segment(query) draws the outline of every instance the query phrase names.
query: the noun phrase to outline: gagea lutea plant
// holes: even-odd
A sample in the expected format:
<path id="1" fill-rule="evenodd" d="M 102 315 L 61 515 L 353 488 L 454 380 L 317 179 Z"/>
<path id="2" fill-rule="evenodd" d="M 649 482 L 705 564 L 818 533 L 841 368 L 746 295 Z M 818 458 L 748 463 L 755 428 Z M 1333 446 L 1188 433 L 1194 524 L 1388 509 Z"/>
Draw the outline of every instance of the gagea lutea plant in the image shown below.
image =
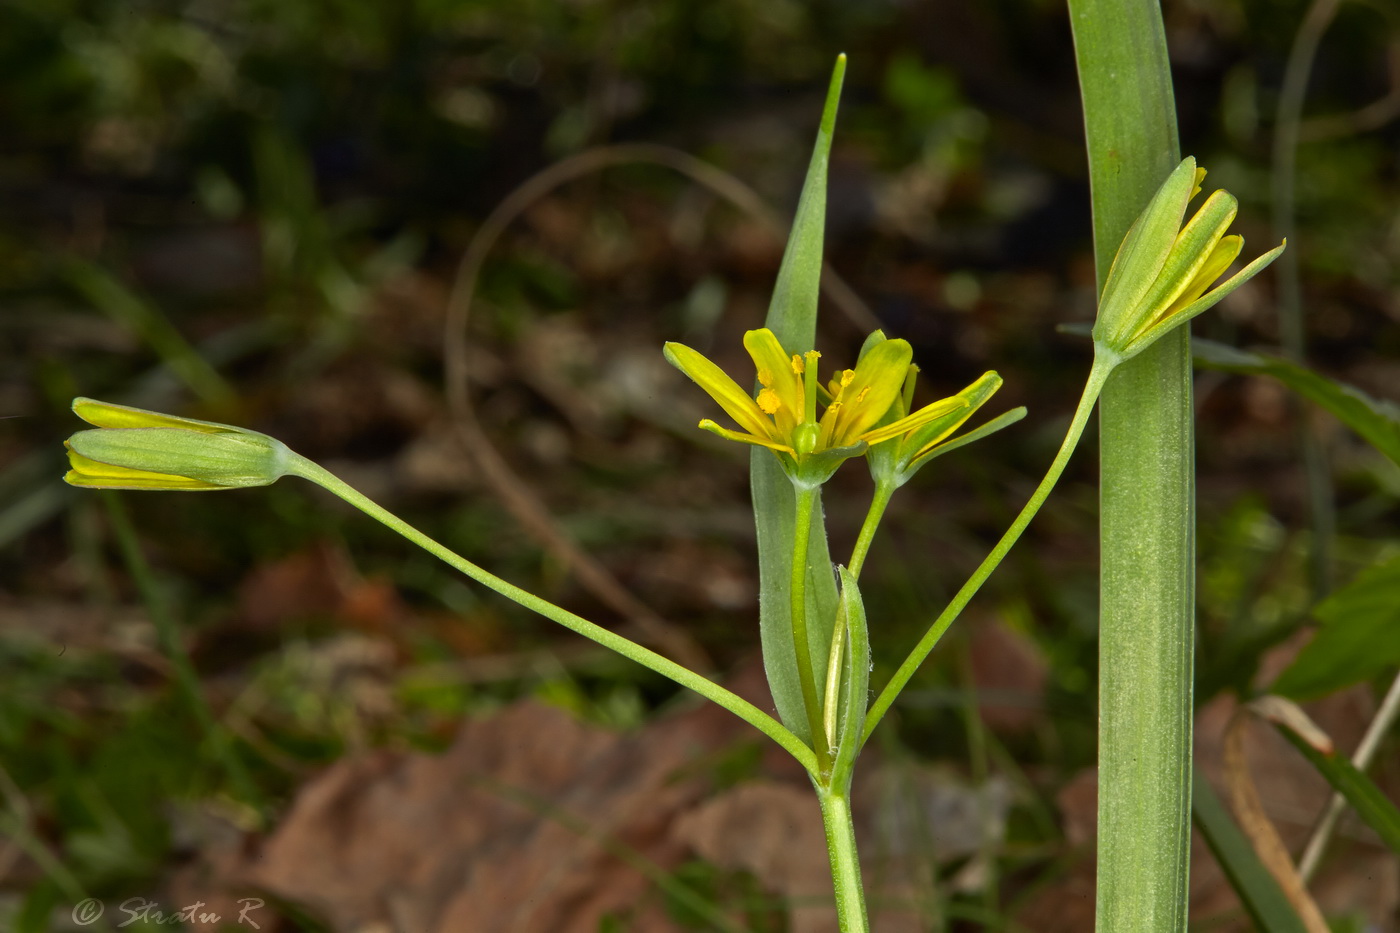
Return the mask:
<path id="1" fill-rule="evenodd" d="M 850 368 L 834 368 L 821 380 L 822 356 L 806 341 L 785 344 L 776 333 L 814 334 L 826 167 L 845 58 L 839 58 L 768 324 L 744 335 L 743 344 L 753 361 L 757 387 L 752 393 L 700 353 L 679 343 L 665 344 L 665 357 L 711 396 L 735 426 L 704 419 L 698 427 L 758 449 L 774 460 L 791 484 L 771 495 L 792 497 L 785 532 L 792 545 L 784 567 L 763 568 L 788 584 L 781 591 L 788 629 L 782 651 L 765 651 L 765 662 L 782 722 L 712 680 L 497 577 L 391 514 L 321 467 L 266 435 L 250 430 L 79 398 L 72 410 L 95 427 L 70 437 L 68 483 L 89 488 L 195 491 L 232 490 L 273 483 L 283 476 L 298 476 L 322 486 L 480 583 L 722 705 L 779 744 L 808 771 L 825 819 L 838 916 L 844 933 L 869 930 L 850 806 L 851 780 L 862 745 L 946 629 L 1021 534 L 1063 471 L 1108 373 L 1177 325 L 1200 313 L 1266 265 L 1282 247 L 1265 254 L 1223 285 L 1208 290 L 1243 247 L 1240 238 L 1223 236 L 1234 212 L 1234 200 L 1220 191 L 1182 228 L 1184 210 L 1204 174 L 1188 158 L 1164 183 L 1123 243 L 1106 287 L 1094 332 L 1095 360 L 1070 428 L 1046 475 L 1009 529 L 871 702 L 869 629 L 859 589 L 859 573 L 892 495 L 933 459 L 1019 420 L 1026 411 L 1015 409 L 961 435 L 957 433 L 1003 383 L 993 371 L 952 395 L 920 406 L 915 402 L 917 368 L 909 342 L 874 332 Z M 808 598 L 810 546 L 826 529 L 813 521 L 822 487 L 845 462 L 864 459 L 875 484 L 870 506 L 851 556 L 832 571 L 833 617 L 812 618 L 822 602 Z M 814 647 L 811 633 L 830 631 L 830 641 Z"/>

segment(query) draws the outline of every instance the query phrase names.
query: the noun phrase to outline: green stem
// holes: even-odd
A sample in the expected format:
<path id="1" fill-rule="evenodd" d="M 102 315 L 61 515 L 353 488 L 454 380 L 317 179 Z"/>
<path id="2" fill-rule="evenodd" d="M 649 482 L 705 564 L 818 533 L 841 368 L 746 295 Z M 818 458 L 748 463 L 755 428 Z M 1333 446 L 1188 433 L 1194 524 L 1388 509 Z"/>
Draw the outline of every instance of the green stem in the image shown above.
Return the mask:
<path id="1" fill-rule="evenodd" d="M 160 644 L 172 669 L 176 685 L 217 758 L 221 761 L 236 792 L 246 803 L 262 812 L 263 802 L 255 783 L 229 740 L 228 732 L 216 719 L 203 692 L 196 672 L 182 644 L 176 624 L 143 554 L 133 526 L 119 495 L 103 491 L 103 498 L 118 547 L 155 626 Z"/>
<path id="2" fill-rule="evenodd" d="M 869 509 L 852 552 L 849 567 L 851 574 L 858 579 L 865 560 L 879 524 L 897 486 L 891 482 L 882 482 L 877 484 Z"/>
<path id="3" fill-rule="evenodd" d="M 1100 499 L 1099 756 L 1097 933 L 1183 933 L 1187 924 L 1187 887 L 1189 870 L 1194 612 L 1194 535 L 1189 334 L 1184 326 L 1120 368 L 1105 388 L 1100 408 Z"/>
<path id="4" fill-rule="evenodd" d="M 830 761 L 828 742 L 823 722 L 822 709 L 816 687 L 811 648 L 808 641 L 806 588 L 808 547 L 816 489 L 798 488 L 796 492 L 796 505 L 790 585 L 791 630 L 796 658 L 799 682 L 819 772 L 823 776 L 828 773 Z M 843 633 L 833 629 L 833 641 L 841 639 Z"/>
<path id="5" fill-rule="evenodd" d="M 1189 327 L 1180 327 L 1119 368 L 1105 386 L 1100 407 L 1100 545 L 1101 561 L 1096 929 L 1099 933 L 1181 933 L 1186 929 L 1190 839 L 1192 660 L 1194 617 L 1194 480 Z M 1101 289 L 1124 234 L 1180 159 L 1170 66 L 1160 0 L 1069 0 L 1085 121 L 1098 278 Z"/>
<path id="6" fill-rule="evenodd" d="M 823 817 L 834 887 L 840 933 L 870 933 L 850 805 L 849 788 L 828 788 L 816 787 Z"/>
<path id="7" fill-rule="evenodd" d="M 1106 379 L 1120 360 L 1097 351 L 1093 364 L 1071 423 L 1053 462 L 1027 503 L 1000 540 L 928 630 L 888 682 L 867 713 L 862 742 L 867 740 L 890 707 L 951 624 L 1014 545 L 1053 489 L 1078 443 Z"/>
<path id="8" fill-rule="evenodd" d="M 818 762 L 812 750 L 779 722 L 749 702 L 706 678 L 628 639 L 534 595 L 484 570 L 392 514 L 314 462 L 293 453 L 287 472 L 316 483 L 479 583 L 533 611 L 688 688 L 728 710 L 766 735 L 787 751 L 810 773 L 818 773 Z"/>

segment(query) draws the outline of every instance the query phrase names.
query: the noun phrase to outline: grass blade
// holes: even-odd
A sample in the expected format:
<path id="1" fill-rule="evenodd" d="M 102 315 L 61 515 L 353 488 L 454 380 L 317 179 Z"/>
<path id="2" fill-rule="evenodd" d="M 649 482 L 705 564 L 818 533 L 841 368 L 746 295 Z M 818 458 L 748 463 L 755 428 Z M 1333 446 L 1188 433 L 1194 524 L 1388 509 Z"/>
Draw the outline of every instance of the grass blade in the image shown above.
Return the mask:
<path id="1" fill-rule="evenodd" d="M 1211 369 L 1240 374 L 1266 376 L 1277 380 L 1299 395 L 1328 411 L 1392 461 L 1400 465 L 1400 406 L 1373 398 L 1355 387 L 1334 381 L 1298 364 L 1274 357 L 1242 351 L 1209 340 L 1195 339 L 1192 346 L 1196 364 Z"/>
<path id="2" fill-rule="evenodd" d="M 1384 795 L 1371 779 L 1360 771 L 1329 742 L 1319 743 L 1317 738 L 1305 736 L 1290 723 L 1279 718 L 1270 716 L 1271 721 L 1283 734 L 1345 799 L 1361 819 L 1379 835 L 1383 843 L 1395 853 L 1400 853 L 1400 809 Z"/>
<path id="3" fill-rule="evenodd" d="M 1195 822 L 1235 891 L 1261 933 L 1307 933 L 1304 923 L 1291 908 L 1274 878 L 1259 860 L 1253 849 L 1235 824 L 1204 775 L 1196 768 L 1194 775 L 1192 805 Z"/>

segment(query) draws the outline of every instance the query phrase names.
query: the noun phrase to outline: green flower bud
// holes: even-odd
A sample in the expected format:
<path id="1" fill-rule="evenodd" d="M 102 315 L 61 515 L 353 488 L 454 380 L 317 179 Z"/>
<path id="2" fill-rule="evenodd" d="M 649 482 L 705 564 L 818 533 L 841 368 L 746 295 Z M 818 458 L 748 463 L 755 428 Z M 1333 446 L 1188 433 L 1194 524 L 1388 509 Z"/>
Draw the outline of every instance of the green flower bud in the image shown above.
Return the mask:
<path id="1" fill-rule="evenodd" d="M 1208 292 L 1242 250 L 1245 241 L 1238 235 L 1224 236 L 1237 213 L 1237 199 L 1223 190 L 1214 192 L 1185 226 L 1181 225 L 1188 203 L 1198 193 L 1205 174 L 1189 156 L 1173 171 L 1132 226 L 1118 250 L 1104 286 L 1092 335 L 1098 349 L 1124 359 L 1134 356 L 1170 331 L 1211 307 L 1263 269 L 1284 250 L 1286 242 L 1256 259 L 1234 276 Z"/>
<path id="2" fill-rule="evenodd" d="M 71 469 L 64 478 L 70 485 L 99 488 L 205 491 L 268 485 L 285 475 L 292 455 L 287 447 L 270 436 L 237 427 L 178 417 L 78 397 L 73 404 L 74 413 L 98 429 L 79 431 L 66 442 Z"/>

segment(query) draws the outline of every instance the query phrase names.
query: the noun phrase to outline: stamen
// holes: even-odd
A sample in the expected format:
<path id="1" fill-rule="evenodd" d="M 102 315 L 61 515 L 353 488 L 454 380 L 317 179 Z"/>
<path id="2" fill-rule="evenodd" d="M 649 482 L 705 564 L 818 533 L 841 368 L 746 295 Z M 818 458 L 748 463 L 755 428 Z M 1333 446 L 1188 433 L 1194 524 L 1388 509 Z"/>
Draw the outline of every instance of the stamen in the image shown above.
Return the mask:
<path id="1" fill-rule="evenodd" d="M 791 360 L 792 369 L 794 374 L 800 375 L 804 373 L 804 365 L 801 357 L 797 354 L 793 354 Z"/>
<path id="2" fill-rule="evenodd" d="M 816 413 L 817 379 L 817 360 L 821 357 L 817 351 L 809 351 L 806 355 L 806 364 L 804 372 L 804 423 L 813 424 L 817 422 Z"/>
<path id="3" fill-rule="evenodd" d="M 765 387 L 759 393 L 756 399 L 759 408 L 768 415 L 773 415 L 782 409 L 782 402 L 780 396 L 773 389 Z"/>
<path id="4" fill-rule="evenodd" d="M 772 385 L 773 381 L 772 371 L 766 369 L 759 369 L 757 373 L 757 379 L 761 385 L 768 387 Z"/>

